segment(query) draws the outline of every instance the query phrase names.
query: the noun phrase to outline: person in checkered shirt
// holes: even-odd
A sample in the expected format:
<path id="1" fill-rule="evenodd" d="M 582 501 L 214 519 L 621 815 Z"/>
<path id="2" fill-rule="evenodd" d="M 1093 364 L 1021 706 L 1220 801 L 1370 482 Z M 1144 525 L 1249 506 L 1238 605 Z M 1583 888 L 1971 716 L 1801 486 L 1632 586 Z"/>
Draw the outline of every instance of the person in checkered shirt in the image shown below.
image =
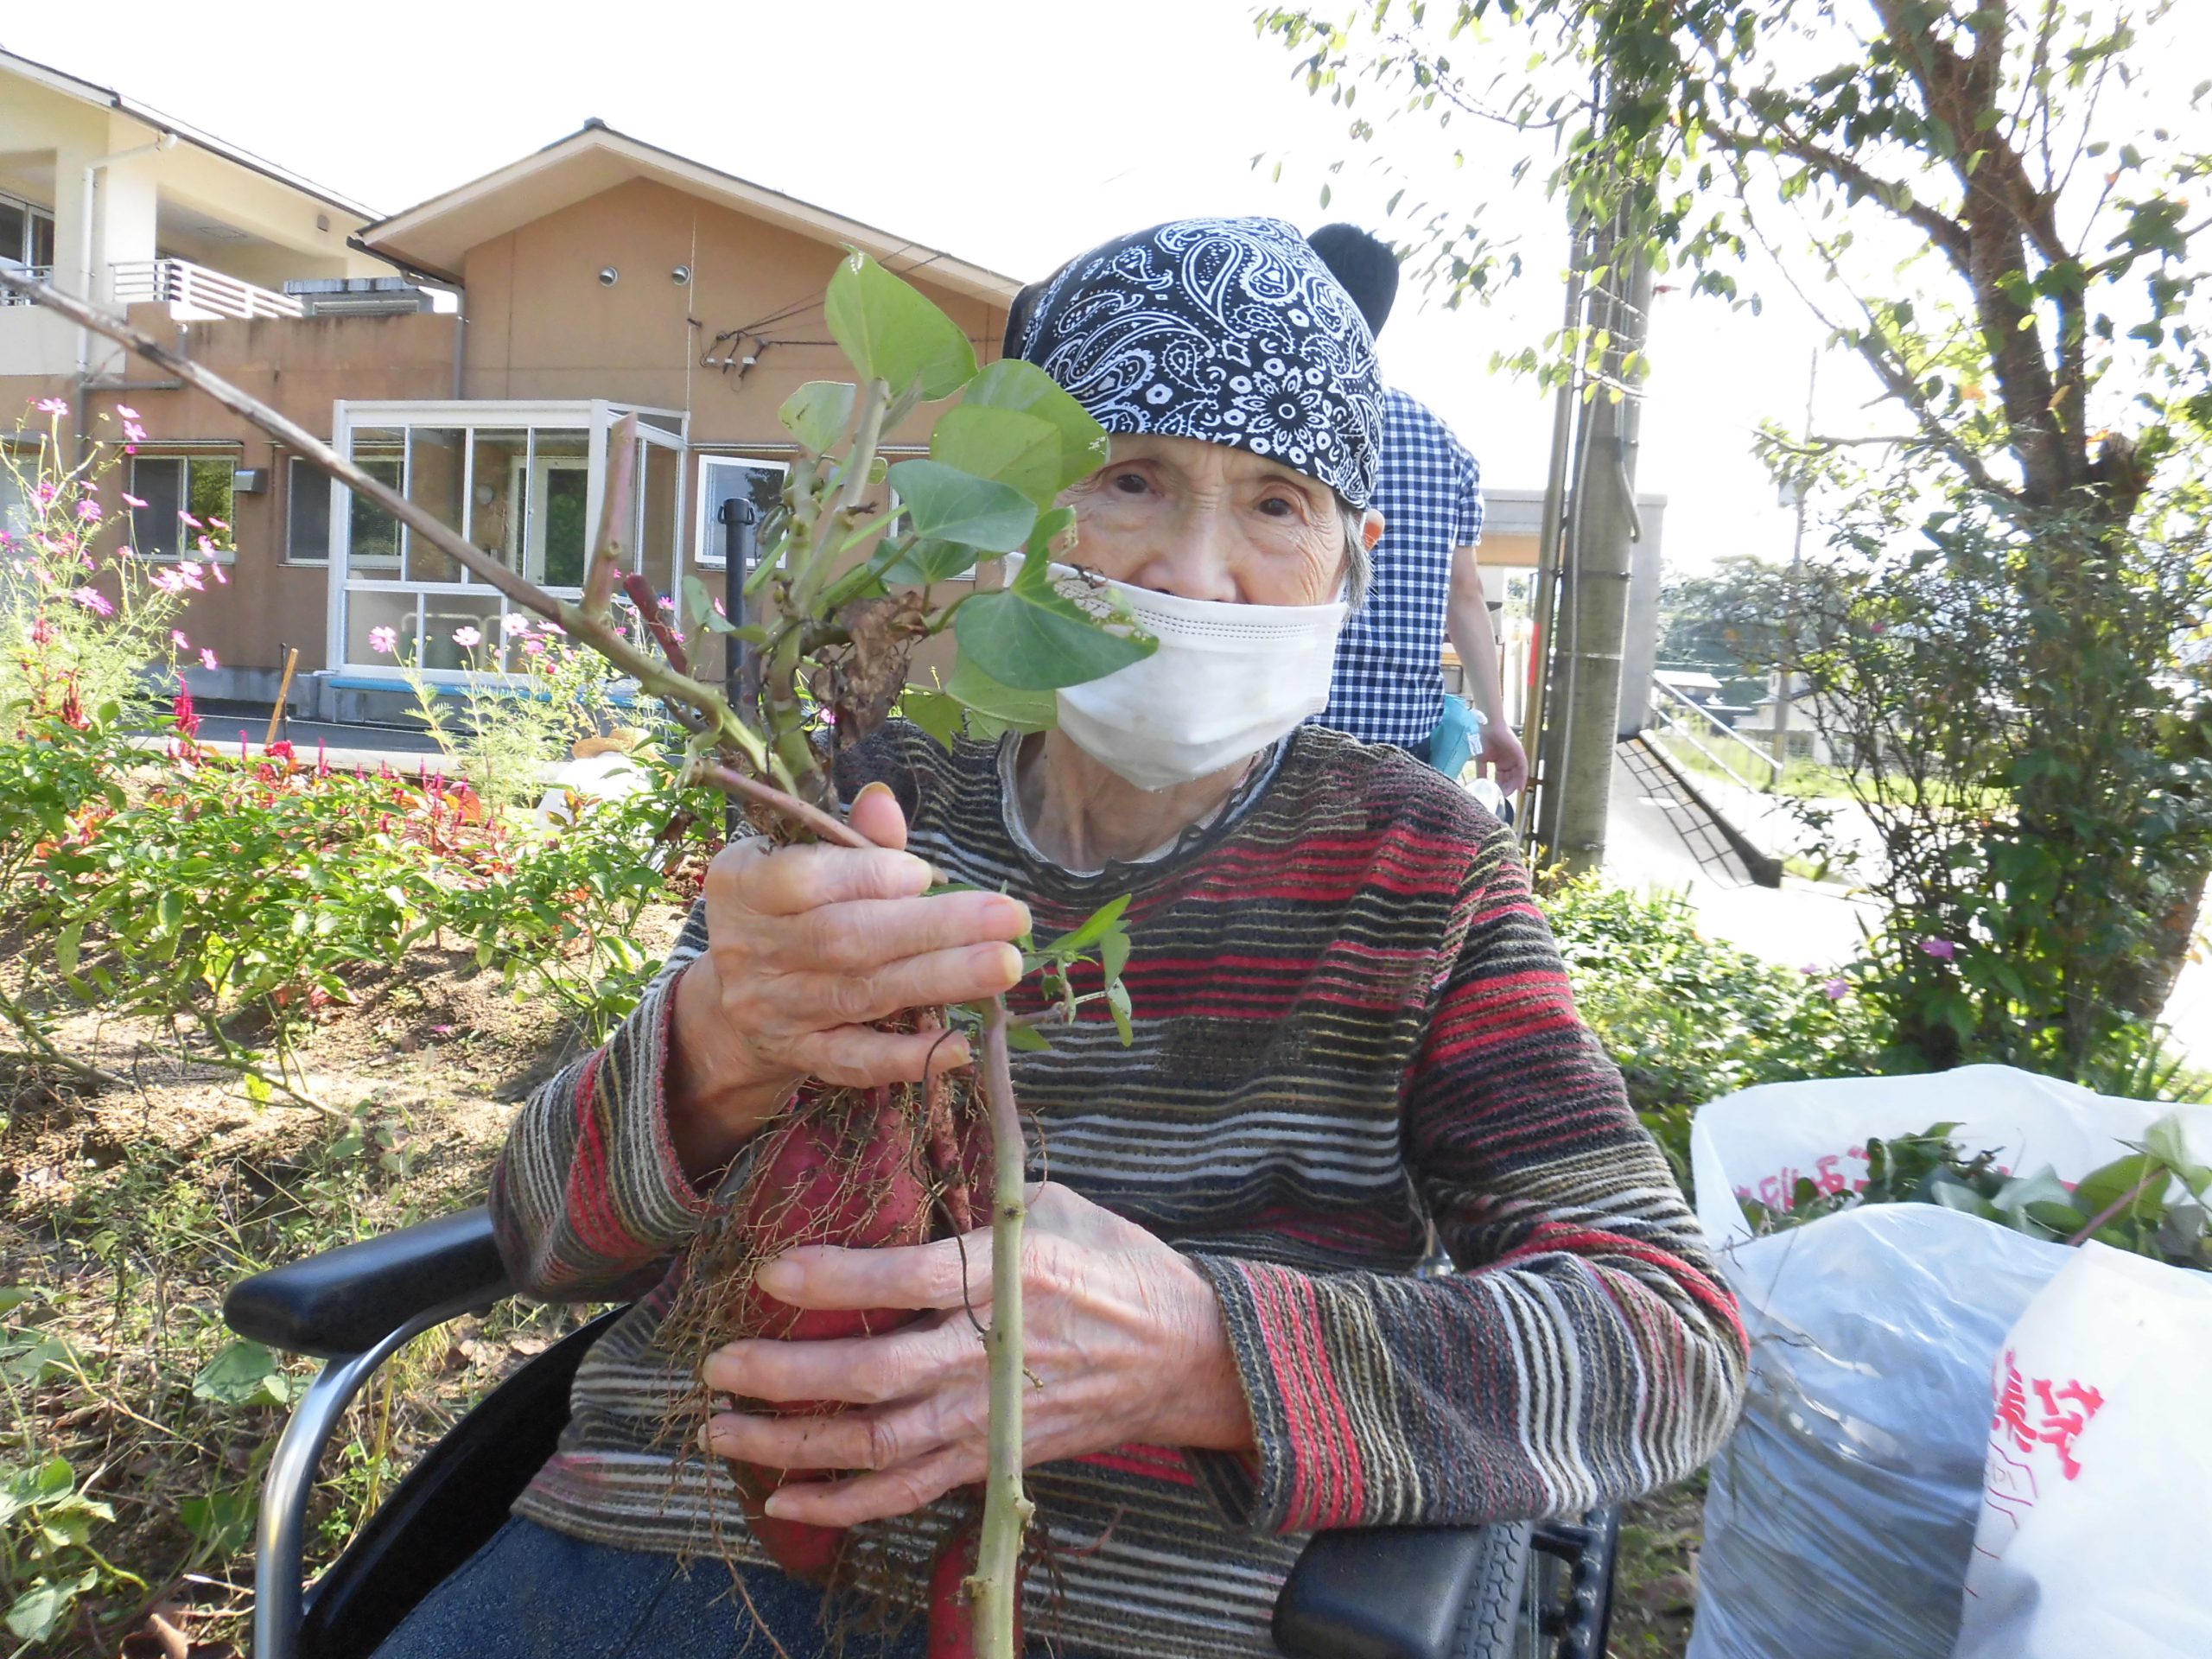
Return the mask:
<path id="1" fill-rule="evenodd" d="M 1499 658 L 1477 558 L 1484 514 L 1478 463 L 1441 419 L 1408 393 L 1388 389 L 1380 467 L 1372 504 L 1384 519 L 1370 594 L 1339 636 L 1330 704 L 1315 721 L 1369 742 L 1395 744 L 1427 760 L 1446 705 L 1440 654 L 1448 636 L 1465 667 L 1467 698 L 1484 717 L 1478 760 L 1510 800 L 1527 779 L 1527 755 L 1504 716 Z M 1314 232 L 1307 239 L 1350 293 L 1376 335 L 1391 310 L 1398 280 L 1397 259 L 1386 245 L 1357 226 L 1338 223 Z"/>

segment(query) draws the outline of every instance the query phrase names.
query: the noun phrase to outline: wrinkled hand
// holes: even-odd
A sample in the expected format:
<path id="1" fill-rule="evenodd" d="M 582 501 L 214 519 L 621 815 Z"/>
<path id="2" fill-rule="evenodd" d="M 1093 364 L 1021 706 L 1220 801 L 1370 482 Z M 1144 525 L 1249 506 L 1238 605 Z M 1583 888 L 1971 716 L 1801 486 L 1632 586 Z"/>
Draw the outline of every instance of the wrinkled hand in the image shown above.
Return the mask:
<path id="1" fill-rule="evenodd" d="M 1021 955 L 1012 943 L 1029 930 L 1027 906 L 1000 893 L 958 892 L 924 897 L 932 877 L 927 863 L 905 851 L 906 824 L 893 795 L 873 784 L 854 801 L 849 822 L 878 846 L 868 851 L 814 843 L 773 849 L 760 840 L 732 843 L 712 861 L 704 883 L 708 948 L 677 983 L 669 1090 L 670 1128 L 686 1169 L 695 1175 L 725 1160 L 804 1077 L 854 1088 L 915 1080 L 969 1063 L 967 1039 L 938 1033 L 893 1033 L 869 1026 L 909 1008 L 941 1007 L 999 995 L 1017 982 Z"/>
<path id="2" fill-rule="evenodd" d="M 704 1434 L 710 1451 L 766 1467 L 867 1471 L 838 1479 L 784 1485 L 767 1502 L 776 1517 L 836 1527 L 908 1513 L 986 1474 L 988 1401 L 986 1352 L 963 1297 L 980 1322 L 988 1325 L 993 1271 L 988 1231 L 921 1246 L 877 1249 L 797 1248 L 761 1269 L 757 1283 L 777 1299 L 806 1308 L 932 1309 L 932 1316 L 894 1332 L 853 1339 L 805 1342 L 744 1340 L 726 1345 L 706 1361 L 704 1380 L 717 1392 L 766 1401 L 837 1401 L 853 1408 L 831 1416 L 792 1417 L 717 1413 Z M 1025 1465 L 1137 1442 L 1241 1450 L 1252 1443 L 1249 1409 L 1211 1285 L 1186 1259 L 1150 1233 L 1058 1185 L 1034 1187 L 1023 1241 L 1026 1344 Z"/>

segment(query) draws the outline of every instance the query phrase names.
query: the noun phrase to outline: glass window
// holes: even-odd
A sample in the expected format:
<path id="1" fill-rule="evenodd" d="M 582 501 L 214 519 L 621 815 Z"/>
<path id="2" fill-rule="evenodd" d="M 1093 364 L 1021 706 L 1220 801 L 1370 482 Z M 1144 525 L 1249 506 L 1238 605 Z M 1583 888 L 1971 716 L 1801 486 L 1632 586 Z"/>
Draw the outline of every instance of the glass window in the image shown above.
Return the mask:
<path id="1" fill-rule="evenodd" d="M 233 461 L 228 457 L 168 457 L 140 455 L 132 458 L 130 493 L 146 504 L 132 509 L 132 543 L 142 556 L 174 559 L 193 554 L 203 530 L 186 522 L 188 514 L 203 527 L 213 519 L 229 523 L 233 511 Z"/>
<path id="2" fill-rule="evenodd" d="M 505 642 L 501 628 L 502 604 L 496 594 L 482 598 L 455 593 L 429 593 L 423 595 L 423 649 L 419 666 L 426 670 L 499 671 Z"/>
<path id="3" fill-rule="evenodd" d="M 768 513 L 781 507 L 783 486 L 787 468 L 785 463 L 739 457 L 701 456 L 699 462 L 699 500 L 695 562 L 703 568 L 724 569 L 730 531 L 721 520 L 723 503 L 739 498 L 750 499 L 756 511 L 756 531 L 765 526 Z"/>
<path id="4" fill-rule="evenodd" d="M 655 444 L 644 445 L 641 474 L 643 482 L 639 569 L 657 595 L 675 596 L 674 570 L 683 455 L 680 450 Z"/>
<path id="5" fill-rule="evenodd" d="M 287 520 L 285 563 L 308 564 L 327 563 L 332 480 L 303 459 L 296 456 L 289 459 L 286 480 Z"/>
<path id="6" fill-rule="evenodd" d="M 35 488 L 39 451 L 31 448 L 0 445 L 0 543 L 27 535 L 33 523 L 29 493 Z"/>
<path id="7" fill-rule="evenodd" d="M 460 533 L 464 530 L 463 504 L 466 457 L 465 434 L 460 429 L 416 427 L 408 429 L 406 496 L 409 501 Z M 464 580 L 464 571 L 451 557 L 408 532 L 405 537 L 404 572 L 407 580 L 433 583 L 451 583 Z"/>
<path id="8" fill-rule="evenodd" d="M 588 520 L 588 437 L 582 431 L 541 430 L 535 433 L 525 527 L 524 573 L 543 586 L 580 590 L 591 532 Z"/>
<path id="9" fill-rule="evenodd" d="M 395 665 L 415 657 L 419 641 L 418 595 L 412 593 L 356 590 L 346 594 L 346 661 L 350 664 Z M 394 649 L 380 652 L 375 647 L 382 638 Z"/>
<path id="10" fill-rule="evenodd" d="M 474 431 L 471 473 L 469 539 L 471 543 L 513 569 L 518 564 L 530 496 L 529 483 L 530 434 L 524 429 Z"/>
<path id="11" fill-rule="evenodd" d="M 351 569 L 364 570 L 383 576 L 397 575 L 399 564 L 399 525 L 397 520 L 366 499 L 350 495 L 348 563 Z M 401 429 L 360 429 L 351 434 L 351 456 L 369 475 L 398 493 L 404 488 L 405 435 Z"/>
<path id="12" fill-rule="evenodd" d="M 54 260 L 54 236 L 52 213 L 18 198 L 0 196 L 0 264 L 50 268 Z"/>

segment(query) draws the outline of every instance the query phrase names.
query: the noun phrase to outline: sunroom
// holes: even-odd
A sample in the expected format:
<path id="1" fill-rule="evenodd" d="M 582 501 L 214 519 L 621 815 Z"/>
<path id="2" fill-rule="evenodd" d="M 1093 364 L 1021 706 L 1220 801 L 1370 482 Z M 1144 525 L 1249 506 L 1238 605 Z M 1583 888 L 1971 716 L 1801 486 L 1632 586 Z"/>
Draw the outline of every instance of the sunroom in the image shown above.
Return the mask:
<path id="1" fill-rule="evenodd" d="M 682 499 L 687 418 L 682 412 L 601 401 L 535 401 L 338 402 L 333 445 L 369 473 L 465 537 L 473 545 L 558 596 L 577 598 L 600 514 L 617 426 L 636 415 L 635 496 L 629 537 L 636 568 L 659 594 L 671 594 L 683 558 Z M 504 622 L 512 607 L 500 594 L 369 502 L 340 488 L 329 488 L 329 664 L 351 683 L 403 680 L 402 664 L 413 664 L 430 683 L 461 685 L 473 676 L 519 674 Z"/>

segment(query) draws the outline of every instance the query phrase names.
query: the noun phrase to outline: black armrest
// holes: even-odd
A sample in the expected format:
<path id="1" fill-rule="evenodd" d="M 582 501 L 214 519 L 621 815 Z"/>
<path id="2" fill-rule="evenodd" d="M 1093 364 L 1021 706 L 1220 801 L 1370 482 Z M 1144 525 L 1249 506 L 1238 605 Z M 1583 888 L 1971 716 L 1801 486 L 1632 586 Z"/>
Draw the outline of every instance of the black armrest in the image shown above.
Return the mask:
<path id="1" fill-rule="evenodd" d="M 234 1285 L 225 1300 L 224 1319 L 235 1332 L 284 1351 L 334 1358 L 362 1352 L 410 1319 L 434 1308 L 472 1300 L 487 1306 L 512 1291 L 496 1246 L 488 1209 L 479 1206 L 270 1269 Z"/>
<path id="2" fill-rule="evenodd" d="M 1455 1659 L 1472 1600 L 1500 1601 L 1503 1618 L 1510 1619 L 1526 1569 L 1527 1529 L 1510 1526 L 1398 1528 L 1325 1531 L 1312 1535 L 1274 1603 L 1272 1630 L 1276 1645 L 1292 1659 Z"/>

